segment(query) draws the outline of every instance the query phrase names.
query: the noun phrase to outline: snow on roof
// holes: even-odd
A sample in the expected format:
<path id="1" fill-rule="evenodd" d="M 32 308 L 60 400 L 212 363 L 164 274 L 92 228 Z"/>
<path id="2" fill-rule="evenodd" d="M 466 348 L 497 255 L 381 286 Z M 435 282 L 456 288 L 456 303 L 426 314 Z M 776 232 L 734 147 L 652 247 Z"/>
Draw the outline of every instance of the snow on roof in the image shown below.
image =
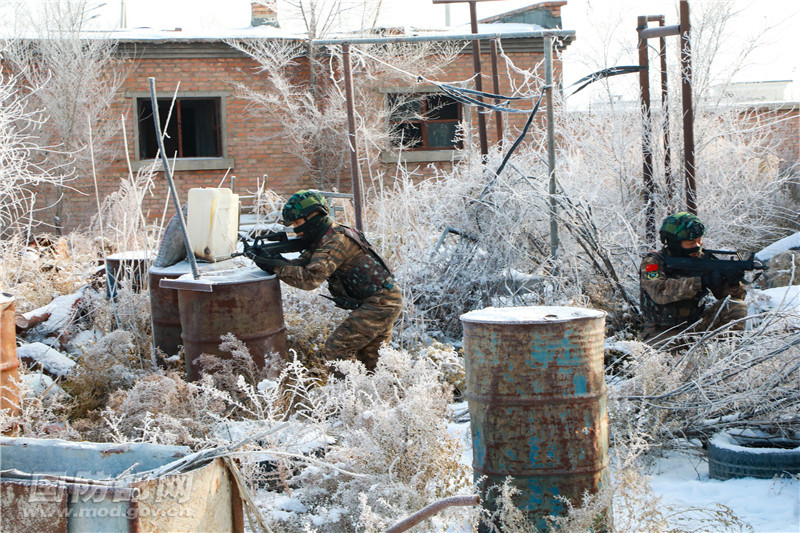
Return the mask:
<path id="1" fill-rule="evenodd" d="M 122 43 L 147 41 L 160 42 L 216 42 L 239 39 L 287 39 L 308 40 L 307 33 L 268 26 L 248 26 L 237 28 L 164 28 L 144 27 L 82 32 L 81 38 L 92 40 L 114 40 Z M 455 35 L 471 34 L 470 26 L 466 25 L 431 30 L 411 27 L 405 29 L 404 33 L 395 35 L 379 35 L 360 32 L 343 32 L 328 35 L 325 39 L 337 39 L 341 40 L 382 37 L 395 37 L 434 36 L 451 37 Z M 546 29 L 537 24 L 511 23 L 490 23 L 486 24 L 478 24 L 478 34 L 514 34 L 522 32 L 537 32 Z M 17 32 L 13 37 L 25 39 L 37 39 L 41 36 L 30 32 L 26 34 Z"/>
<path id="2" fill-rule="evenodd" d="M 572 307 L 548 306 L 530 306 L 528 307 L 510 307 L 500 308 L 490 307 L 469 312 L 460 316 L 462 322 L 483 323 L 511 323 L 524 324 L 564 322 L 585 318 L 602 318 L 607 314 L 603 311 Z"/>

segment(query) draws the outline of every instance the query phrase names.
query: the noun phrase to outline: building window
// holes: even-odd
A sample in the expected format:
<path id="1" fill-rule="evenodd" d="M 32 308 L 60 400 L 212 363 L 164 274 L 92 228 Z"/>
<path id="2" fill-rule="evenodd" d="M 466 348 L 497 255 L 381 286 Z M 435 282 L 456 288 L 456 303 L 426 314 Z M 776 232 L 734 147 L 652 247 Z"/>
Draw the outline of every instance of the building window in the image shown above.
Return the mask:
<path id="1" fill-rule="evenodd" d="M 172 104 L 172 99 L 158 99 L 158 109 L 161 122 L 161 130 L 167 133 L 164 142 L 166 155 L 171 158 L 177 155 L 178 158 L 223 158 L 223 149 L 221 121 L 221 98 L 193 98 L 178 98 L 173 108 L 169 124 L 165 124 Z M 154 126 L 154 117 L 151 99 L 137 98 L 138 126 L 138 159 L 155 159 L 158 152 L 157 137 Z"/>
<path id="2" fill-rule="evenodd" d="M 402 147 L 406 150 L 420 151 L 461 149 L 462 144 L 457 134 L 457 129 L 462 117 L 461 104 L 447 95 L 434 93 L 421 93 L 413 94 L 393 93 L 388 95 L 388 101 L 391 111 L 390 120 L 393 146 Z"/>

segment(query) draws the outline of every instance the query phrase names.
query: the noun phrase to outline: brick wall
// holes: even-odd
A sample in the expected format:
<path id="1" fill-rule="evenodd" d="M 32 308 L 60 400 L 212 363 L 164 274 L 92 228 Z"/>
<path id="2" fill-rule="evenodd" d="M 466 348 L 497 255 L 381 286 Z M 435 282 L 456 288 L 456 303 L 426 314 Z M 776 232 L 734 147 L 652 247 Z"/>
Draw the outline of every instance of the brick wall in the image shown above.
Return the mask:
<path id="1" fill-rule="evenodd" d="M 241 194 L 256 190 L 258 180 L 266 175 L 269 188 L 286 195 L 296 190 L 313 186 L 312 180 L 303 172 L 300 159 L 292 155 L 299 149 L 282 135 L 279 120 L 262 114 L 256 119 L 247 101 L 237 95 L 236 84 L 243 84 L 256 89 L 269 87 L 265 74 L 259 73 L 257 64 L 248 57 L 139 58 L 129 62 L 130 70 L 111 116 L 125 118 L 129 157 L 135 166 L 137 159 L 135 145 L 136 97 L 149 97 L 149 77 L 155 77 L 159 98 L 171 97 L 180 82 L 179 96 L 186 97 L 224 93 L 226 146 L 228 158 L 235 162 L 228 175 L 236 175 L 236 190 Z M 96 211 L 93 179 L 86 177 L 73 181 L 65 199 L 65 227 L 71 229 L 86 224 Z M 121 179 L 127 179 L 128 172 L 121 134 L 110 146 L 119 154 L 108 168 L 103 169 L 98 177 L 98 187 L 101 198 L 117 190 Z M 217 186 L 225 175 L 226 169 L 207 170 L 177 170 L 174 175 L 179 197 L 184 202 L 190 188 Z M 168 217 L 173 212 L 164 173 L 159 171 L 155 187 L 143 202 L 143 212 L 151 220 L 160 217 L 167 205 Z M 472 55 L 468 46 L 468 53 L 459 57 L 437 81 L 463 81 L 473 77 Z M 513 61 L 520 68 L 532 70 L 541 59 L 541 54 L 512 54 Z M 504 115 L 505 131 L 518 131 L 527 119 L 525 114 Z M 490 56 L 485 52 L 481 58 L 485 90 L 492 91 Z M 493 145 L 497 137 L 493 112 L 487 119 L 489 146 Z M 365 105 L 382 105 L 382 96 L 375 91 L 375 101 L 355 103 L 357 107 Z M 340 177 L 342 192 L 349 192 L 350 178 L 348 173 Z M 499 91 L 504 94 L 510 92 L 509 81 L 502 75 Z M 424 163 L 414 163 L 423 176 L 434 172 Z M 477 148 L 477 114 L 472 111 L 474 144 Z M 363 176 L 373 175 L 381 168 L 362 168 Z M 394 175 L 393 164 L 383 164 L 388 175 Z M 512 105 L 528 109 L 532 104 L 528 101 Z M 452 165 L 446 162 L 435 165 L 446 170 Z M 307 69 L 303 67 L 297 71 L 307 79 Z M 346 124 L 342 124 L 342 133 L 346 133 Z M 360 81 L 356 73 L 355 84 Z M 556 75 L 561 71 L 557 64 Z M 263 134 L 271 137 L 265 141 Z"/>

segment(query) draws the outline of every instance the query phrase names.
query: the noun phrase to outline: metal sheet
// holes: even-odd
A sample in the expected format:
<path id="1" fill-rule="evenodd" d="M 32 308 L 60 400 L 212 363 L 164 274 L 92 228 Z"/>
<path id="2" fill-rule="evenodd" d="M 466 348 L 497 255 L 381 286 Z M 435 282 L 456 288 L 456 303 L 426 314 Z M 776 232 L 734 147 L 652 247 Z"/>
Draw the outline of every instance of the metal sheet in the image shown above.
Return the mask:
<path id="1" fill-rule="evenodd" d="M 546 530 L 545 516 L 562 512 L 564 504 L 555 497 L 563 495 L 579 506 L 584 491 L 595 492 L 608 480 L 608 423 L 603 365 L 604 314 L 562 320 L 524 323 L 463 320 L 467 399 L 469 404 L 473 442 L 473 465 L 476 481 L 486 475 L 481 485 L 489 507 L 493 507 L 493 496 L 485 492 L 488 487 L 501 484 L 510 475 L 520 492 L 518 504 L 540 530 Z"/>
<path id="2" fill-rule="evenodd" d="M 117 475 L 124 470 L 140 471 L 164 465 L 189 452 L 187 448 L 140 443 L 123 445 L 92 443 L 75 443 L 55 440 L 2 438 L 0 442 L 4 472 L 0 487 L 0 507 L 2 511 L 2 531 L 47 533 L 52 532 L 137 532 L 190 531 L 241 532 L 243 528 L 241 501 L 238 491 L 223 460 L 219 458 L 199 468 L 183 473 L 135 483 L 110 482 L 109 478 Z"/>

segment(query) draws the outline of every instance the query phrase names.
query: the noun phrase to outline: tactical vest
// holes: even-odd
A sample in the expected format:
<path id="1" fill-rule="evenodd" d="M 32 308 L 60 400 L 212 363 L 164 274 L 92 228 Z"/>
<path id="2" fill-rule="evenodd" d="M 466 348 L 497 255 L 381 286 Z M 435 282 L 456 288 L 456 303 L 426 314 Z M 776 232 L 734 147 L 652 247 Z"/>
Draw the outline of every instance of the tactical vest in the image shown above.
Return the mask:
<path id="1" fill-rule="evenodd" d="M 356 242 L 364 253 L 362 257 L 353 267 L 346 271 L 337 270 L 328 278 L 330 294 L 337 297 L 346 297 L 362 301 L 384 288 L 390 289 L 394 287 L 394 280 L 390 270 L 378 253 L 366 239 L 362 232 L 340 224 L 329 229 L 327 234 L 338 232 L 344 233 L 347 237 Z"/>
<path id="2" fill-rule="evenodd" d="M 640 284 L 640 309 L 646 323 L 664 327 L 670 327 L 687 322 L 693 322 L 699 319 L 704 309 L 700 302 L 707 292 L 706 290 L 700 291 L 695 297 L 666 304 L 656 304 Z M 655 257 L 659 263 L 659 267 L 663 269 L 663 253 L 652 251 L 645 257 Z M 665 271 L 666 275 L 671 276 L 680 275 L 680 272 Z"/>

